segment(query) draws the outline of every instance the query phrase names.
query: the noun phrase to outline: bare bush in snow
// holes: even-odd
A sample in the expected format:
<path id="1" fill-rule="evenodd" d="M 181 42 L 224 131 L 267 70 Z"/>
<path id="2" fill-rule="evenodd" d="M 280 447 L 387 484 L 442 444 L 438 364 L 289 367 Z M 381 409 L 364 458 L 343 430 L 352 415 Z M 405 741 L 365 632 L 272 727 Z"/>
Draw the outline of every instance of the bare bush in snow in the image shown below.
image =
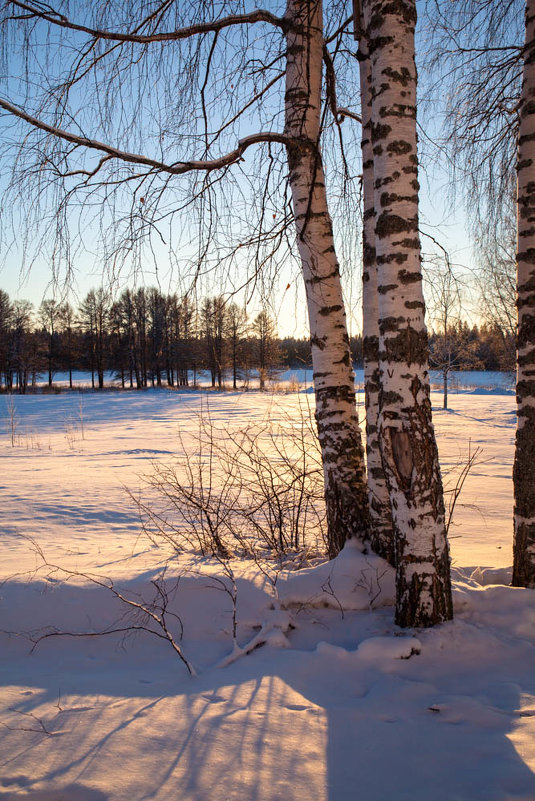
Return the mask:
<path id="1" fill-rule="evenodd" d="M 193 444 L 180 439 L 182 454 L 171 463 L 156 462 L 150 475 L 145 477 L 146 492 L 133 497 L 140 511 L 145 532 L 152 541 L 160 545 L 165 542 L 175 553 L 187 550 L 224 558 L 233 553 L 251 557 L 260 549 L 264 554 L 285 563 L 293 560 L 302 563 L 304 554 L 324 551 L 326 531 L 321 458 L 312 416 L 308 406 L 300 406 L 300 415 L 296 418 L 270 412 L 265 419 L 237 431 L 231 424 L 214 422 L 207 410 L 200 415 Z"/>

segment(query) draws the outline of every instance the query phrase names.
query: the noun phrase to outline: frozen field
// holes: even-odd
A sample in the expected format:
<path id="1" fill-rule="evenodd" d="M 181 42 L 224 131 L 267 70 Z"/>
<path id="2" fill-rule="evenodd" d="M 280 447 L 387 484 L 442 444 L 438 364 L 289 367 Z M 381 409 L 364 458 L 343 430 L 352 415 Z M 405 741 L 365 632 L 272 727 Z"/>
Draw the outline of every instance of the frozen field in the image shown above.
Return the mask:
<path id="1" fill-rule="evenodd" d="M 451 370 L 448 379 L 449 391 L 453 393 L 471 391 L 513 394 L 515 377 L 514 373 L 510 372 L 465 370 Z M 273 383 L 284 386 L 296 382 L 302 388 L 312 389 L 312 369 L 299 369 L 291 368 L 276 373 Z M 91 372 L 81 371 L 72 371 L 73 388 L 91 388 Z M 65 372 L 56 372 L 53 376 L 53 386 L 64 387 L 69 387 L 69 374 Z M 113 372 L 105 371 L 104 376 L 105 387 L 111 386 L 120 387 L 120 378 L 116 377 Z M 356 386 L 359 391 L 363 391 L 364 383 L 364 368 L 355 368 L 355 375 Z M 441 389 L 443 380 L 442 375 L 437 371 L 430 371 L 432 386 Z M 198 383 L 205 388 L 210 386 L 210 374 L 200 371 L 197 376 Z M 258 374 L 253 370 L 250 375 L 250 387 L 258 386 Z M 37 384 L 44 387 L 48 382 L 48 375 L 40 374 L 37 379 Z M 227 375 L 227 384 L 231 386 L 232 382 Z"/>
<path id="2" fill-rule="evenodd" d="M 172 461 L 181 436 L 186 443 L 207 395 L 158 390 L 15 397 L 13 414 L 0 396 L 1 521 L 0 660 L 0 798 L 39 801 L 136 801 L 143 799 L 194 801 L 406 801 L 534 801 L 535 792 L 535 592 L 508 587 L 512 531 L 512 464 L 515 420 L 514 395 L 485 392 L 451 394 L 449 412 L 440 410 L 441 394 L 434 394 L 434 416 L 446 486 L 452 488 L 469 450 L 481 449 L 457 505 L 450 531 L 455 583 L 456 621 L 427 632 L 401 632 L 393 625 L 392 579 L 386 566 L 347 547 L 335 562 L 279 577 L 277 593 L 251 563 L 233 564 L 237 582 L 237 641 L 242 648 L 260 635 L 268 644 L 246 655 L 233 644 L 230 596 L 221 590 L 219 565 L 199 559 L 175 565 L 167 580 L 171 629 L 198 675 L 192 678 L 168 642 L 142 631 L 83 637 L 62 636 L 45 639 L 30 653 L 37 630 L 89 634 L 132 625 L 132 614 L 108 590 L 80 578 L 69 579 L 65 571 L 87 572 L 133 600 L 152 599 L 161 574 L 162 554 L 141 535 L 138 512 L 124 490 L 138 491 L 154 460 Z M 253 392 L 209 395 L 211 419 L 240 427 L 267 414 L 293 416 L 309 394 L 270 395 Z M 42 570 L 38 549 L 61 570 Z"/>

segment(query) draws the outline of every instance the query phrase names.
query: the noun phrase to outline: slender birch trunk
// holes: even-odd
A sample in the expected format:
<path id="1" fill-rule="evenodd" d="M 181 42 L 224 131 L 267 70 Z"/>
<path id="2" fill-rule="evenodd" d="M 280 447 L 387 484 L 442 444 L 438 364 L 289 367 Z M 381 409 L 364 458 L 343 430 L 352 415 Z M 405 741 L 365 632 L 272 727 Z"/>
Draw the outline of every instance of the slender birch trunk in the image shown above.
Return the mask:
<path id="1" fill-rule="evenodd" d="M 335 557 L 347 538 L 355 537 L 363 541 L 368 537 L 368 514 L 363 449 L 356 410 L 354 382 L 338 263 L 335 252 L 331 218 L 328 211 L 324 172 L 319 144 L 323 50 L 322 11 L 321 0 L 288 0 L 286 18 L 288 23 L 285 110 L 285 133 L 301 142 L 288 147 L 289 176 L 297 231 L 297 240 L 306 290 L 311 339 L 317 427 L 322 454 L 329 537 L 329 555 Z"/>
<path id="2" fill-rule="evenodd" d="M 514 516 L 514 549 L 513 586 L 535 587 L 535 0 L 526 0 L 526 31 L 518 149 L 518 242 L 517 265 L 518 346 L 517 359 L 517 426 L 515 455 L 513 472 L 515 505 Z"/>
<path id="3" fill-rule="evenodd" d="M 378 309 L 377 272 L 375 241 L 374 169 L 371 130 L 372 97 L 371 92 L 371 62 L 368 42 L 369 2 L 362 0 L 359 48 L 358 54 L 360 75 L 362 134 L 361 146 L 362 150 L 363 234 L 363 338 L 366 417 L 367 480 L 370 518 L 370 536 L 373 550 L 393 564 L 395 560 L 391 508 L 379 443 L 378 428 L 380 381 L 379 364 L 379 332 Z"/>
<path id="4" fill-rule="evenodd" d="M 392 508 L 395 537 L 397 581 L 396 622 L 402 626 L 428 626 L 452 618 L 452 605 L 448 547 L 446 537 L 442 484 L 429 400 L 428 341 L 425 327 L 418 225 L 418 190 L 416 134 L 416 71 L 414 59 L 415 0 L 370 0 L 370 51 L 372 59 L 372 130 L 376 216 L 375 241 L 378 273 L 380 392 L 379 435 Z"/>

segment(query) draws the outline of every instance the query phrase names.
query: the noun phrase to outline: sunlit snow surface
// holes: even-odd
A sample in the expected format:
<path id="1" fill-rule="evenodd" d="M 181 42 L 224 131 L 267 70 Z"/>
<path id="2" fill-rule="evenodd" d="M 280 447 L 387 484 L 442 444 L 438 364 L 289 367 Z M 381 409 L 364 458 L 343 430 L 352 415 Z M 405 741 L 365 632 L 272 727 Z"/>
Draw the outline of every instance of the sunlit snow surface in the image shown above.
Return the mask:
<path id="1" fill-rule="evenodd" d="M 183 575 L 169 602 L 184 624 L 182 648 L 200 675 L 192 679 L 167 642 L 144 633 L 88 638 L 57 637 L 42 641 L 31 654 L 28 638 L 0 633 L 0 799 L 43 801 L 139 801 L 146 799 L 192 801 L 399 801 L 499 801 L 535 798 L 535 592 L 508 587 L 512 531 L 511 471 L 515 420 L 513 395 L 492 393 L 452 393 L 449 412 L 440 410 L 441 395 L 434 395 L 434 416 L 446 486 L 453 487 L 458 471 L 450 472 L 469 449 L 482 448 L 457 504 L 450 532 L 455 584 L 456 621 L 429 631 L 400 631 L 393 625 L 392 578 L 385 564 L 350 545 L 334 563 L 312 566 L 295 574 L 280 574 L 277 584 L 282 611 L 267 584 L 250 563 L 235 564 L 238 598 L 238 651 L 233 650 L 230 599 L 216 588 L 220 567 L 203 559 L 173 568 Z M 30 574 L 40 563 L 33 540 L 52 564 L 109 578 L 130 598 L 151 598 L 163 556 L 141 536 L 137 511 L 123 488 L 136 492 L 155 460 L 171 460 L 178 447 L 178 430 L 187 444 L 202 405 L 214 422 L 234 422 L 237 428 L 271 414 L 293 413 L 306 394 L 209 394 L 151 390 L 145 392 L 15 397 L 15 444 L 13 448 L 5 396 L 0 397 L 1 550 L 0 630 L 24 634 L 52 626 L 61 631 L 95 632 L 129 623 L 119 602 L 104 589 L 82 580 L 64 581 L 64 574 Z M 243 656 L 240 649 L 263 631 L 269 644 Z"/>

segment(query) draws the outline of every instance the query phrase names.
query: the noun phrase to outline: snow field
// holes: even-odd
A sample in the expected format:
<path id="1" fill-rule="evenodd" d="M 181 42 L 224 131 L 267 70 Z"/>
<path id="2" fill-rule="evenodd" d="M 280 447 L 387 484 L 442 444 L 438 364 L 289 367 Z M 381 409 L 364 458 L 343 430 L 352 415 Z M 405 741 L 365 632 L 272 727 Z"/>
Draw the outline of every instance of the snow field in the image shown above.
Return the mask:
<path id="1" fill-rule="evenodd" d="M 452 410 L 433 412 L 446 484 L 455 485 L 458 460 L 469 447 L 483 449 L 458 500 L 451 529 L 456 620 L 429 631 L 399 631 L 393 624 L 393 575 L 386 564 L 349 544 L 336 561 L 278 575 L 275 588 L 252 562 L 232 561 L 237 591 L 237 645 L 232 642 L 232 603 L 220 586 L 221 566 L 215 560 L 181 558 L 169 568 L 165 579 L 171 630 L 199 674 L 192 679 L 168 642 L 144 631 L 119 631 L 98 637 L 50 637 L 33 646 L 25 634 L 55 630 L 88 634 L 131 626 L 140 620 L 105 588 L 65 571 L 89 572 L 133 600 L 154 600 L 165 556 L 142 536 L 136 508 L 123 487 L 137 493 L 153 459 L 171 460 L 178 447 L 178 430 L 185 444 L 193 439 L 199 409 L 208 397 L 199 393 L 150 390 L 146 392 L 16 397 L 16 445 L 12 447 L 5 413 L 6 428 L 0 440 L 1 477 L 0 704 L 0 799 L 43 801 L 130 801 L 177 798 L 186 800 L 318 801 L 495 801 L 535 799 L 535 593 L 508 587 L 512 529 L 511 471 L 514 431 L 514 398 L 508 395 L 451 395 Z M 242 426 L 267 414 L 296 415 L 300 395 L 212 394 L 208 399 L 211 421 Z M 246 655 L 242 652 L 260 636 L 269 644 Z M 40 570 L 39 548 L 56 569 Z"/>

